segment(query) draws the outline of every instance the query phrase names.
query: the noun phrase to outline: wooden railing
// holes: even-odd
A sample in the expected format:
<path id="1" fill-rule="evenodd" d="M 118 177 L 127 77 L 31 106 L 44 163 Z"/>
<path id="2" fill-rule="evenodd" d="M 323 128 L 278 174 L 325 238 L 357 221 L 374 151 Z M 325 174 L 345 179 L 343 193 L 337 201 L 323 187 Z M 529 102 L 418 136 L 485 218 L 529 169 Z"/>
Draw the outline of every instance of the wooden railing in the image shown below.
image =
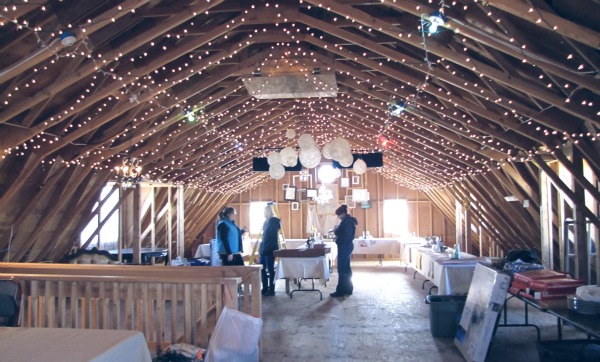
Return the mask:
<path id="1" fill-rule="evenodd" d="M 157 352 L 172 343 L 188 343 L 207 347 L 210 336 L 224 307 L 231 307 L 256 317 L 261 317 L 260 266 L 228 267 L 189 267 L 63 264 L 0 263 L 0 277 L 13 277 L 24 284 L 24 303 L 21 314 L 21 325 L 28 327 L 53 327 L 138 330 L 144 333 L 150 348 L 155 348 Z"/>

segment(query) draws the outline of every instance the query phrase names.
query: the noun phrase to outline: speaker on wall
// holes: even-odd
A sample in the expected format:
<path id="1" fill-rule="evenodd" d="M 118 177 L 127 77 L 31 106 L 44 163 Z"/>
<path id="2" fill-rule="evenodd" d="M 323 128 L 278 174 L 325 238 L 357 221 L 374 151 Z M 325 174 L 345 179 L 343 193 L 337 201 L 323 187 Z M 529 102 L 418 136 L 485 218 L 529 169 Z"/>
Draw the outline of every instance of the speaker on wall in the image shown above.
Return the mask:
<path id="1" fill-rule="evenodd" d="M 366 163 L 367 167 L 383 167 L 383 157 L 381 152 L 376 152 L 378 153 L 352 154 L 355 162 L 359 157 Z M 269 170 L 269 166 L 267 158 L 262 157 L 253 157 L 253 171 L 257 171 L 262 172 Z M 284 167 L 286 171 L 302 171 L 302 166 L 299 160 L 297 165 L 293 167 Z M 347 168 L 351 168 L 352 166 L 348 167 L 344 167 L 340 165 L 337 161 L 332 161 L 332 167 L 342 169 Z"/>
<path id="2" fill-rule="evenodd" d="M 359 157 L 366 163 L 367 167 L 383 167 L 383 157 L 381 152 L 376 153 L 356 154 L 352 154 L 355 162 Z M 340 165 L 338 161 L 333 161 L 332 166 L 335 168 L 343 169 L 346 168 L 352 168 L 352 165 L 348 167 L 344 167 Z"/>
<path id="3" fill-rule="evenodd" d="M 269 165 L 267 159 L 267 158 L 254 157 L 253 160 L 253 171 L 268 171 L 269 169 Z M 298 161 L 297 165 L 293 167 L 284 167 L 286 172 L 287 171 L 300 171 L 302 170 L 302 166 L 300 162 Z"/>

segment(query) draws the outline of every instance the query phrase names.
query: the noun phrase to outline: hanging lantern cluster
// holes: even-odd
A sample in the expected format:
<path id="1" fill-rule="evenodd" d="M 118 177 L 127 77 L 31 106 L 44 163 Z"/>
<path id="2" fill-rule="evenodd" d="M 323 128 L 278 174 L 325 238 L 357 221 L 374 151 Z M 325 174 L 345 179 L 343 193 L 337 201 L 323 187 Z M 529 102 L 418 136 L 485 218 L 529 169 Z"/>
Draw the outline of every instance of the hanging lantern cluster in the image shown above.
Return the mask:
<path id="1" fill-rule="evenodd" d="M 141 159 L 133 157 L 125 157 L 121 166 L 116 166 L 115 170 L 117 177 L 117 183 L 120 184 L 123 189 L 132 188 L 136 187 L 141 180 L 141 174 L 142 168 L 141 163 Z"/>
<path id="2" fill-rule="evenodd" d="M 367 169 L 367 164 L 359 158 L 355 163 L 350 142 L 342 137 L 338 137 L 326 144 L 321 151 L 311 134 L 301 134 L 298 139 L 299 153 L 292 147 L 285 147 L 279 152 L 272 152 L 266 157 L 269 165 L 269 173 L 272 178 L 277 180 L 283 178 L 285 174 L 285 167 L 292 167 L 297 166 L 298 159 L 304 168 L 311 169 L 317 167 L 320 163 L 322 158 L 334 160 L 344 167 L 348 167 L 353 166 L 353 171 L 359 175 L 365 173 Z M 292 129 L 287 129 L 285 136 L 291 140 L 296 136 L 296 132 Z"/>
<path id="3" fill-rule="evenodd" d="M 301 150 L 299 156 L 300 161 L 303 167 L 309 168 L 309 169 L 317 167 L 321 161 L 321 153 L 316 143 L 313 138 L 311 134 L 302 134 L 299 138 L 298 143 Z"/>

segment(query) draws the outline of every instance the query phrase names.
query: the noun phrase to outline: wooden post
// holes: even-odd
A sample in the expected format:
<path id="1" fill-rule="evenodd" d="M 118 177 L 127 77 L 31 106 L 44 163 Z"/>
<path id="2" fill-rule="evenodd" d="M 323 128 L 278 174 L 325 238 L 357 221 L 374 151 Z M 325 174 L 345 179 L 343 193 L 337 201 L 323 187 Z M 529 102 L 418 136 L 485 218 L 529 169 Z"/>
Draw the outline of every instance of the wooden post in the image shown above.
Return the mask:
<path id="1" fill-rule="evenodd" d="M 556 208 L 558 215 L 557 215 L 559 226 L 558 225 L 559 233 L 558 237 L 559 243 L 559 264 L 560 270 L 566 272 L 571 273 L 569 266 L 570 262 L 568 258 L 568 244 L 569 240 L 567 230 L 568 226 L 564 224 L 567 214 L 565 208 L 566 203 L 564 198 L 562 194 L 558 191 L 557 196 Z M 551 202 L 549 210 L 553 210 L 553 205 Z M 552 217 L 549 218 L 552 220 Z"/>
<path id="2" fill-rule="evenodd" d="M 552 205 L 552 185 L 550 180 L 544 172 L 540 170 L 539 176 L 540 184 L 540 190 L 541 204 L 540 210 L 541 256 L 542 264 L 549 269 L 553 269 L 553 249 L 552 251 L 553 241 L 552 233 L 553 227 L 552 216 L 553 212 Z M 561 261 L 564 254 L 564 245 L 560 244 L 561 252 Z M 564 271 L 564 265 L 561 266 Z"/>
<path id="3" fill-rule="evenodd" d="M 167 231 L 166 235 L 167 243 L 167 250 L 168 260 L 172 260 L 173 251 L 172 248 L 172 188 L 170 185 L 167 189 L 167 218 L 166 222 L 167 226 Z"/>
<path id="4" fill-rule="evenodd" d="M 484 240 L 483 229 L 480 224 L 478 228 L 479 240 L 479 256 L 482 257 L 483 255 L 483 246 Z"/>
<path id="5" fill-rule="evenodd" d="M 185 195 L 183 186 L 179 185 L 177 189 L 178 194 L 177 199 L 177 241 L 176 239 L 177 245 L 177 256 L 183 256 L 184 254 L 185 221 L 184 212 L 184 201 Z"/>
<path id="6" fill-rule="evenodd" d="M 455 200 L 455 214 L 456 236 L 456 244 L 460 245 L 462 243 L 463 237 L 462 206 L 459 200 Z"/>
<path id="7" fill-rule="evenodd" d="M 472 254 L 473 248 L 472 244 L 471 221 L 471 216 L 470 205 L 468 200 L 463 200 L 464 220 L 463 232 L 464 240 L 464 249 L 463 247 L 464 252 Z"/>
<path id="8" fill-rule="evenodd" d="M 141 232 L 140 208 L 141 206 L 141 185 L 138 184 L 133 190 L 133 194 L 132 223 L 133 228 L 132 233 L 132 246 L 133 258 L 132 260 L 133 264 L 141 264 L 141 238 L 140 240 Z"/>
<path id="9" fill-rule="evenodd" d="M 151 185 L 149 198 L 151 198 L 150 215 L 151 240 L 151 247 L 153 250 L 156 246 L 156 221 L 157 223 L 156 216 L 156 188 Z M 150 263 L 154 266 L 155 257 L 150 258 Z"/>
<path id="10" fill-rule="evenodd" d="M 586 219 L 583 208 L 579 205 L 575 203 L 574 210 L 575 240 L 575 278 L 586 281 L 587 285 L 590 281 L 590 265 L 589 250 Z M 577 148 L 573 148 L 573 163 L 575 174 L 572 174 L 571 183 L 575 196 L 581 203 L 585 203 L 585 190 L 578 182 L 574 182 L 574 179 L 583 175 L 583 161 L 580 153 Z"/>

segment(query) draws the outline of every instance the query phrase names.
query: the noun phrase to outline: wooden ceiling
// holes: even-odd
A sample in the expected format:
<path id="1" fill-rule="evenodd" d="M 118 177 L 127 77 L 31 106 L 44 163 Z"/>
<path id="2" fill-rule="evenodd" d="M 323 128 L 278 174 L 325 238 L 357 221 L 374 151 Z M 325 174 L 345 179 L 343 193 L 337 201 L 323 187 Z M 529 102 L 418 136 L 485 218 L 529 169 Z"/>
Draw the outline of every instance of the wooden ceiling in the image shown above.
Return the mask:
<path id="1" fill-rule="evenodd" d="M 378 171 L 403 186 L 424 190 L 450 185 L 467 177 L 493 170 L 508 162 L 524 162 L 576 141 L 598 171 L 596 138 L 600 121 L 600 82 L 598 73 L 600 40 L 597 1 L 500 0 L 496 1 L 311 0 L 259 1 L 72 1 L 6 4 L 1 11 L 0 106 L 0 148 L 5 156 L 28 157 L 33 153 L 37 162 L 91 168 L 101 172 L 112 170 L 128 154 L 142 158 L 144 177 L 150 180 L 181 183 L 208 191 L 241 192 L 267 179 L 264 173 L 250 173 L 252 157 L 265 157 L 268 149 L 296 145 L 284 136 L 287 129 L 314 135 L 320 145 L 340 135 L 350 140 L 355 152 L 384 151 L 385 166 Z M 339 94 L 334 98 L 257 100 L 249 95 L 241 79 L 276 66 L 335 72 Z M 435 34 L 428 33 L 429 15 L 443 6 L 447 23 Z M 388 102 L 403 102 L 407 108 L 398 116 L 390 116 Z M 73 32 L 77 42 L 67 47 L 59 39 L 63 31 Z M 189 123 L 184 113 L 193 109 L 198 119 Z M 378 140 L 381 134 L 391 141 L 385 149 Z"/>
<path id="2" fill-rule="evenodd" d="M 0 250 L 19 245 L 11 261 L 55 259 L 68 250 L 87 221 L 80 210 L 92 210 L 101 186 L 115 177 L 113 170 L 128 155 L 142 159 L 144 178 L 155 182 L 184 185 L 192 239 L 208 228 L 216 211 L 234 195 L 253 188 L 269 179 L 267 172 L 252 172 L 252 157 L 265 157 L 271 150 L 298 144 L 285 137 L 286 130 L 312 134 L 320 147 L 339 135 L 349 140 L 355 153 L 384 152 L 384 168 L 371 169 L 402 187 L 423 191 L 451 221 L 456 201 L 478 208 L 475 221 L 494 242 L 506 243 L 503 248 L 539 246 L 539 169 L 550 173 L 555 183 L 560 181 L 545 162 L 555 160 L 572 170 L 571 153 L 585 160 L 596 176 L 600 175 L 599 137 L 600 113 L 600 16 L 598 0 L 461 0 L 457 1 L 397 0 L 307 0 L 261 1 L 205 0 L 45 1 L 6 1 L 0 8 L 0 186 Z M 312 75 L 316 73 L 336 75 L 337 98 L 259 99 L 250 96 L 242 79 L 259 75 L 266 79 L 275 73 Z M 435 34 L 429 32 L 430 14 L 443 8 L 447 21 Z M 502 197 L 512 194 L 532 201 L 531 209 L 507 205 Z M 576 170 L 570 173 L 599 202 L 598 190 Z M 75 43 L 67 46 L 60 40 L 66 31 L 74 35 Z M 404 112 L 392 116 L 389 105 L 404 103 Z M 586 216 L 599 225 L 600 220 L 588 209 Z M 190 110 L 196 117 L 193 122 L 186 119 Z"/>

